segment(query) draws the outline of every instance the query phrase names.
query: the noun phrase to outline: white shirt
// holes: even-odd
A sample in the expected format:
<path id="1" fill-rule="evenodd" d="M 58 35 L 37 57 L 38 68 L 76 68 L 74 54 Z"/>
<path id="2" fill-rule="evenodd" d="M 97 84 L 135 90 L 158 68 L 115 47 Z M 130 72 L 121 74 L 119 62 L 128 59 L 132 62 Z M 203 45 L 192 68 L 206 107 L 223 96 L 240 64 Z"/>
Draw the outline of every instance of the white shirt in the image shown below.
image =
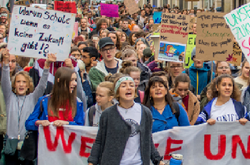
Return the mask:
<path id="1" fill-rule="evenodd" d="M 139 128 L 141 120 L 142 110 L 141 105 L 137 103 L 134 103 L 134 104 L 131 108 L 127 109 L 125 109 L 119 106 L 117 106 L 117 108 L 120 114 L 126 122 L 131 123 L 128 125 L 131 125 L 131 133 L 129 138 L 126 144 L 124 152 L 121 160 L 120 165 L 142 165 L 143 163 L 141 159 L 140 144 L 140 135 Z"/>
<path id="2" fill-rule="evenodd" d="M 215 119 L 217 121 L 227 121 L 229 122 L 239 120 L 239 118 L 235 110 L 235 107 L 233 103 L 233 101 L 230 97 L 230 100 L 224 104 L 220 106 L 215 105 L 217 101 L 217 97 L 213 102 L 212 104 L 211 113 L 210 115 L 212 119 Z"/>

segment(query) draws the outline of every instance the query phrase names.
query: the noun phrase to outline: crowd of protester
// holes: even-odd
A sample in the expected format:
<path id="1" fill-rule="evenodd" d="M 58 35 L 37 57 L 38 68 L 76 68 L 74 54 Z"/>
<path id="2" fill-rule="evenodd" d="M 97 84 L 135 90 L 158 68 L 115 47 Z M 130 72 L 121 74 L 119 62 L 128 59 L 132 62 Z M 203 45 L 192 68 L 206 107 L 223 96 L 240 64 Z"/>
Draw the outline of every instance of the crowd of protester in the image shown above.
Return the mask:
<path id="1" fill-rule="evenodd" d="M 212 125 L 216 122 L 224 121 L 231 122 L 239 122 L 244 125 L 250 119 L 248 114 L 250 107 L 249 100 L 250 96 L 249 75 L 250 66 L 248 61 L 243 60 L 240 67 L 234 66 L 225 61 L 214 61 L 212 66 L 210 61 L 203 61 L 196 58 L 196 48 L 193 49 L 191 58 L 194 62 L 189 68 L 185 69 L 183 63 L 160 61 L 154 58 L 155 51 L 154 46 L 150 45 L 145 38 L 148 34 L 153 32 L 154 21 L 152 17 L 155 11 L 187 15 L 195 17 L 198 12 L 212 12 L 201 9 L 181 10 L 177 7 L 171 8 L 168 3 L 161 7 L 153 7 L 149 4 L 144 4 L 138 13 L 130 15 L 123 3 L 119 2 L 119 18 L 109 18 L 100 14 L 100 5 L 95 3 L 91 4 L 87 3 L 76 5 L 81 10 L 76 15 L 75 22 L 78 22 L 78 35 L 72 41 L 69 56 L 64 62 L 58 62 L 55 54 L 48 54 L 46 59 L 29 58 L 10 54 L 7 48 L 10 19 L 8 18 L 9 8 L 5 7 L 0 7 L 0 48 L 1 62 L 0 75 L 1 79 L 0 96 L 0 147 L 2 159 L 1 163 L 8 165 L 29 165 L 36 164 L 36 160 L 29 160 L 22 158 L 20 154 L 25 136 L 27 131 L 36 131 L 39 125 L 46 126 L 52 124 L 57 127 L 65 125 L 75 125 L 100 127 L 88 161 L 89 165 L 106 164 L 149 164 L 150 158 L 154 164 L 164 164 L 152 141 L 152 133 L 170 129 L 177 126 L 186 126 L 205 123 Z M 190 34 L 196 34 L 196 22 L 190 30 Z"/>

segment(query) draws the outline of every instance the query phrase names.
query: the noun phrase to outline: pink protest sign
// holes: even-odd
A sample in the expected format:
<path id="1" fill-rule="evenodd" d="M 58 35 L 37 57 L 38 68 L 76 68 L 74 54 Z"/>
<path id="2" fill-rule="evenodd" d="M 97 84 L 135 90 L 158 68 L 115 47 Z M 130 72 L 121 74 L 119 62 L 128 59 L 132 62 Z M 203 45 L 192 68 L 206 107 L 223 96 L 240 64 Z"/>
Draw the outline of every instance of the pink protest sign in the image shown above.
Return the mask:
<path id="1" fill-rule="evenodd" d="M 110 4 L 105 4 L 101 3 L 101 15 L 104 15 L 108 17 L 119 17 L 118 10 L 119 6 L 118 8 L 118 5 Z"/>

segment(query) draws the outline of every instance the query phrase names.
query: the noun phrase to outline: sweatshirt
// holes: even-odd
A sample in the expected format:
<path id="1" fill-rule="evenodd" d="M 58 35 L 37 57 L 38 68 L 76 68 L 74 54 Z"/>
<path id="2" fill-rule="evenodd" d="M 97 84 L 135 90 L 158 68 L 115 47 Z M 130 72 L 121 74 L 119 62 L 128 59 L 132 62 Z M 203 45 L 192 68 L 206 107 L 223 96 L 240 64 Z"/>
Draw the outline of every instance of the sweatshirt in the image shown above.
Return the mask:
<path id="1" fill-rule="evenodd" d="M 11 138 L 18 139 L 18 135 L 20 135 L 20 140 L 24 140 L 25 135 L 26 131 L 25 126 L 25 122 L 33 111 L 36 103 L 37 103 L 38 99 L 42 96 L 45 90 L 47 82 L 49 71 L 48 69 L 44 69 L 44 71 L 39 83 L 33 92 L 25 96 L 19 96 L 12 92 L 12 89 L 10 79 L 10 74 L 9 67 L 8 65 L 4 65 L 2 71 L 2 75 L 1 80 L 3 93 L 6 104 L 7 122 L 7 134 L 9 138 Z M 19 103 L 19 108 L 18 105 L 18 101 Z M 19 120 L 19 116 L 20 118 L 20 123 Z M 20 112 L 20 117 L 19 115 Z"/>

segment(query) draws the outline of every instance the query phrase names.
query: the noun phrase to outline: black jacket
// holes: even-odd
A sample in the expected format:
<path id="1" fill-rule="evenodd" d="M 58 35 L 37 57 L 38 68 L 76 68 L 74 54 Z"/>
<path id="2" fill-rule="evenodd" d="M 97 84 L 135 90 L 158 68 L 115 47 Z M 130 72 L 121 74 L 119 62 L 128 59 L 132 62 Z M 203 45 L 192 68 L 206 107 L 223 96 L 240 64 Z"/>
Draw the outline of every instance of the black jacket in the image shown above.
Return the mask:
<path id="1" fill-rule="evenodd" d="M 110 107 L 103 112 L 100 119 L 98 133 L 94 144 L 92 148 L 90 157 L 88 158 L 88 162 L 97 165 L 97 164 L 104 165 L 119 165 L 122 158 L 125 147 L 128 139 L 131 133 L 131 128 L 123 119 L 120 115 L 117 109 L 117 104 Z M 160 156 L 158 152 L 155 148 L 154 144 L 152 140 L 152 116 L 150 110 L 146 107 L 142 105 L 142 115 L 140 129 L 140 142 L 141 158 L 144 165 L 150 165 L 150 157 L 154 165 L 158 165 L 162 158 Z"/>

